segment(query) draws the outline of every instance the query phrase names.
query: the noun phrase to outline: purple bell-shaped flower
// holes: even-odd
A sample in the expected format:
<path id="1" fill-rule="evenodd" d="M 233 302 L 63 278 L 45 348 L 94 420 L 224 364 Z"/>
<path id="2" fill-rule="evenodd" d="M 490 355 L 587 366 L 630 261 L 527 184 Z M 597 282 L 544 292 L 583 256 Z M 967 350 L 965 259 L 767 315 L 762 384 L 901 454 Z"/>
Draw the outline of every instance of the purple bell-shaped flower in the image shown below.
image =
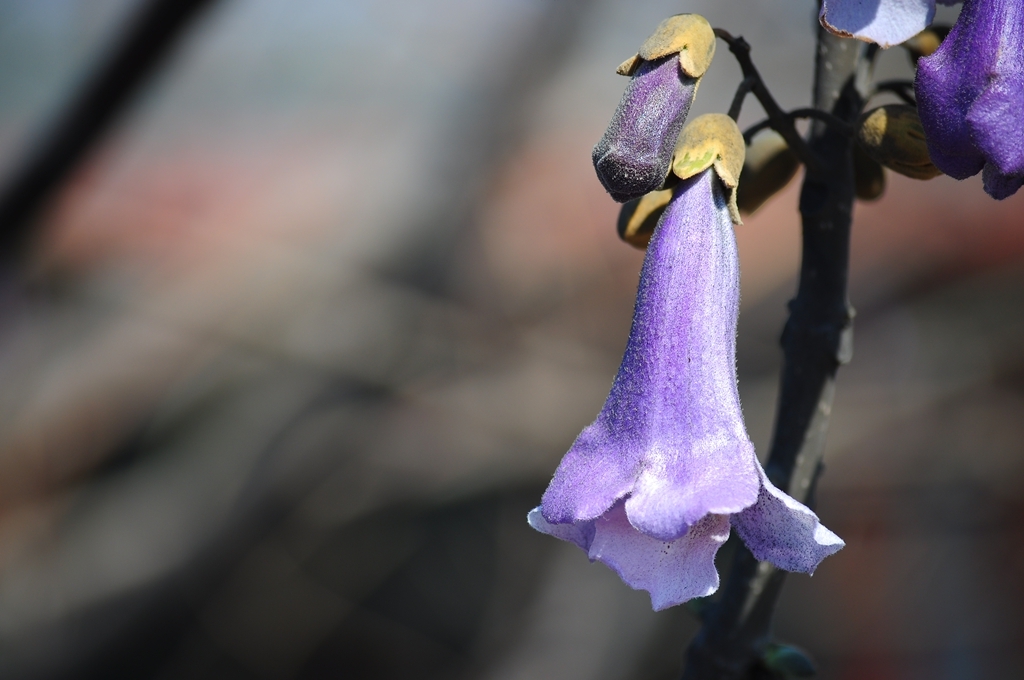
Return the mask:
<path id="1" fill-rule="evenodd" d="M 822 559 L 840 549 L 844 542 L 820 524 L 813 512 L 773 486 L 762 469 L 746 431 L 737 390 L 735 352 L 739 297 L 739 264 L 733 228 L 734 201 L 725 191 L 735 186 L 742 160 L 743 141 L 733 121 L 726 116 L 712 114 L 695 119 L 683 134 L 672 166 L 681 179 L 652 236 L 642 269 L 632 325 L 623 360 L 605 404 L 594 423 L 585 428 L 564 457 L 538 507 L 529 514 L 529 523 L 537 530 L 577 544 L 592 559 L 608 564 L 629 586 L 649 591 L 656 610 L 713 593 L 720 584 L 713 557 L 734 527 L 755 556 L 790 571 L 812 572 Z M 724 128 L 732 137 L 725 146 L 739 149 L 739 163 L 724 161 L 714 138 Z"/>

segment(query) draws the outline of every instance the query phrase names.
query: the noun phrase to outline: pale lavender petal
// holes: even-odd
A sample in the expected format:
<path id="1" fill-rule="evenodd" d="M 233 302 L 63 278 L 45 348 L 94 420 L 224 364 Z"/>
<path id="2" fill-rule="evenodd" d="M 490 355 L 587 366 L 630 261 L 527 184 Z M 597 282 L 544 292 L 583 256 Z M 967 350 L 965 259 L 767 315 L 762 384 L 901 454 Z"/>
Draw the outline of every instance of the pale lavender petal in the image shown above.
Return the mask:
<path id="1" fill-rule="evenodd" d="M 820 23 L 827 29 L 840 36 L 856 38 L 876 43 L 885 48 L 904 42 L 930 25 L 935 14 L 935 0 L 823 0 L 819 16 Z"/>
<path id="2" fill-rule="evenodd" d="M 626 511 L 631 522 L 641 531 L 660 540 L 672 540 L 684 534 L 688 527 L 709 513 L 728 515 L 750 506 L 757 499 L 757 487 L 749 482 L 756 477 L 756 458 L 752 445 L 748 442 L 705 440 L 691 445 L 685 455 L 664 455 L 665 460 L 656 460 L 658 456 L 649 454 L 647 460 L 652 464 L 640 476 L 631 495 L 625 502 Z"/>
<path id="3" fill-rule="evenodd" d="M 767 561 L 784 570 L 798 572 L 812 573 L 821 561 L 841 549 L 845 544 L 838 536 L 821 524 L 815 513 L 773 485 L 760 467 L 762 486 L 756 504 L 731 517 L 732 524 L 750 551 L 758 560 Z"/>
<path id="4" fill-rule="evenodd" d="M 675 144 L 684 123 L 695 93 L 698 80 L 682 74 L 677 53 L 661 59 L 642 63 L 634 74 L 603 137 L 593 149 L 592 158 L 599 180 L 616 201 L 625 202 L 659 188 L 667 176 Z"/>
<path id="5" fill-rule="evenodd" d="M 668 543 L 643 534 L 630 525 L 622 504 L 617 504 L 603 517 L 595 523 L 595 535 L 589 551 L 589 559 L 600 561 L 610 567 L 632 588 L 650 592 L 653 610 L 658 611 L 697 597 L 709 596 L 719 588 L 719 578 L 714 561 L 717 551 L 726 540 L 730 531 L 728 517 L 719 515 L 709 515 L 694 524 L 684 536 Z"/>
<path id="6" fill-rule="evenodd" d="M 712 170 L 680 183 L 653 236 L 643 265 L 633 323 L 623 360 L 607 400 L 596 421 L 582 432 L 562 461 L 541 501 L 544 517 L 551 523 L 562 524 L 594 519 L 631 492 L 626 508 L 631 522 L 641 531 L 668 541 L 683 535 L 689 525 L 709 513 L 733 513 L 755 502 L 760 484 L 753 449 L 746 432 L 736 386 L 735 344 L 739 297 L 739 268 L 734 234 L 721 184 Z"/>
<path id="7" fill-rule="evenodd" d="M 589 551 L 595 534 L 594 521 L 575 524 L 551 524 L 544 519 L 539 506 L 530 511 L 527 518 L 529 524 L 533 529 L 561 540 L 573 543 L 585 551 Z"/>

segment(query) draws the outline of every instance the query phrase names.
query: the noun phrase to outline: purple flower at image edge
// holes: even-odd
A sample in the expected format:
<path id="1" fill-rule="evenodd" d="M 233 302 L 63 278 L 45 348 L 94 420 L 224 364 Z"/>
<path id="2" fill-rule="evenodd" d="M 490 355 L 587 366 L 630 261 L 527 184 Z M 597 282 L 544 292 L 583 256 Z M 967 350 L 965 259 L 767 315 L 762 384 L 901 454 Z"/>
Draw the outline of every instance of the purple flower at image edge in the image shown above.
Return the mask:
<path id="1" fill-rule="evenodd" d="M 757 559 L 769 561 L 782 569 L 809 573 L 845 544 L 807 508 L 772 485 L 759 463 L 745 428 L 736 384 L 735 347 L 739 300 L 739 267 L 734 233 L 724 189 L 711 168 L 694 177 L 680 182 L 653 235 L 643 265 L 631 331 L 620 369 L 598 418 L 580 434 L 558 467 L 540 505 L 528 515 L 531 527 L 581 547 L 591 559 L 608 564 L 630 587 L 649 591 L 655 611 L 715 592 L 720 582 L 713 558 L 733 527 Z"/>
<path id="2" fill-rule="evenodd" d="M 676 140 L 684 124 L 696 91 L 698 79 L 689 77 L 681 71 L 678 55 L 674 54 L 652 61 L 644 61 L 632 76 L 604 136 L 593 149 L 592 158 L 599 180 L 615 201 L 625 202 L 660 188 L 667 177 Z"/>
<path id="3" fill-rule="evenodd" d="M 931 158 L 936 167 L 954 178 L 963 179 L 982 172 L 984 189 L 995 198 L 1002 199 L 1015 193 L 1024 183 L 1024 4 L 1019 0 L 966 0 L 956 24 L 934 54 L 919 60 L 915 86 L 920 116 Z"/>

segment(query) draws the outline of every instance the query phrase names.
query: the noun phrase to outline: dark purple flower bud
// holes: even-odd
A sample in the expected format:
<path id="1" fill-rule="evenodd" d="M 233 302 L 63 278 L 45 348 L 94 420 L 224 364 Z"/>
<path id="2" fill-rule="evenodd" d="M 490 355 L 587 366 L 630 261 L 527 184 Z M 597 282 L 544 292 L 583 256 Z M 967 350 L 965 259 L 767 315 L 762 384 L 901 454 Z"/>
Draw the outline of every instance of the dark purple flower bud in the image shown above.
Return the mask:
<path id="1" fill-rule="evenodd" d="M 666 178 L 676 140 L 684 124 L 697 87 L 698 78 L 689 78 L 681 72 L 675 55 L 652 62 L 643 62 L 633 75 L 608 128 L 592 154 L 595 169 L 602 184 L 616 201 L 624 202 L 661 188 Z"/>
<path id="2" fill-rule="evenodd" d="M 714 55 L 715 37 L 710 24 L 700 15 L 675 15 L 662 22 L 652 36 L 642 45 L 638 54 L 620 66 L 619 72 L 632 78 L 604 135 L 593 151 L 592 157 L 598 177 L 615 201 L 626 202 L 662 187 L 668 174 L 674 147 L 691 105 L 700 80 Z"/>
<path id="3" fill-rule="evenodd" d="M 972 176 L 983 170 L 984 189 L 998 200 L 1011 195 L 1024 183 L 1024 4 L 1017 0 L 965 0 L 959 19 L 935 53 L 919 60 L 916 85 L 919 113 L 927 138 L 929 154 L 936 167 L 957 180 Z"/>
<path id="4" fill-rule="evenodd" d="M 773 486 L 760 466 L 745 428 L 737 389 L 735 349 L 739 298 L 739 266 L 728 189 L 715 172 L 743 164 L 711 155 L 699 172 L 680 181 L 652 236 L 643 265 L 632 326 L 622 363 L 604 407 L 593 424 L 584 429 L 563 459 L 530 522 L 534 529 L 577 544 L 592 559 L 608 564 L 629 586 L 649 591 L 656 611 L 715 591 L 720 583 L 713 558 L 733 527 L 755 555 L 790 571 L 812 572 L 823 558 L 841 549 L 843 541 L 820 524 L 813 512 Z M 698 144 L 690 158 L 703 157 L 701 135 L 693 135 Z"/>

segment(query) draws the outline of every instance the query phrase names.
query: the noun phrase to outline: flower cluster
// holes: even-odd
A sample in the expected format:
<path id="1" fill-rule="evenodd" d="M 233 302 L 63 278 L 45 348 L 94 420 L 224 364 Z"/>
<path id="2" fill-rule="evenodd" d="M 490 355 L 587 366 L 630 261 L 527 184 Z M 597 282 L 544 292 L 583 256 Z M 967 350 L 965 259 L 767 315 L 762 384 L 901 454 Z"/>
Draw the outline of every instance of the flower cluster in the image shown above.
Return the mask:
<path id="1" fill-rule="evenodd" d="M 940 171 L 962 180 L 981 172 L 985 190 L 999 200 L 1014 194 L 1024 183 L 1024 37 L 1024 4 L 1017 0 L 964 0 L 961 14 L 949 34 L 934 53 L 919 60 L 915 86 L 920 117 L 932 162 Z M 902 42 L 930 24 L 934 14 L 934 1 L 878 0 L 873 4 L 856 0 L 824 0 L 820 17 L 822 25 L 841 35 L 850 35 L 886 46 Z"/>
<path id="2" fill-rule="evenodd" d="M 593 560 L 607 564 L 631 587 L 649 591 L 656 611 L 715 592 L 720 584 L 714 557 L 733 528 L 755 556 L 790 571 L 810 572 L 844 545 L 810 510 L 774 486 L 761 466 L 746 431 L 737 389 L 735 348 L 739 305 L 739 266 L 733 224 L 739 221 L 735 194 L 746 150 L 743 138 L 733 119 L 719 113 L 702 116 L 682 127 L 697 85 L 677 64 L 687 60 L 643 50 L 621 68 L 634 75 L 606 133 L 593 154 L 598 175 L 614 199 L 627 200 L 677 182 L 666 202 L 664 193 L 649 207 L 662 211 L 648 243 L 629 337 L 622 362 L 606 401 L 596 420 L 582 431 L 559 465 L 540 503 L 527 517 L 532 528 L 578 545 Z M 699 26 L 707 22 L 675 17 L 659 26 Z M 619 226 L 632 235 L 646 216 Z M 697 43 L 709 62 L 711 50 L 702 42 L 690 41 L 687 50 Z"/>

